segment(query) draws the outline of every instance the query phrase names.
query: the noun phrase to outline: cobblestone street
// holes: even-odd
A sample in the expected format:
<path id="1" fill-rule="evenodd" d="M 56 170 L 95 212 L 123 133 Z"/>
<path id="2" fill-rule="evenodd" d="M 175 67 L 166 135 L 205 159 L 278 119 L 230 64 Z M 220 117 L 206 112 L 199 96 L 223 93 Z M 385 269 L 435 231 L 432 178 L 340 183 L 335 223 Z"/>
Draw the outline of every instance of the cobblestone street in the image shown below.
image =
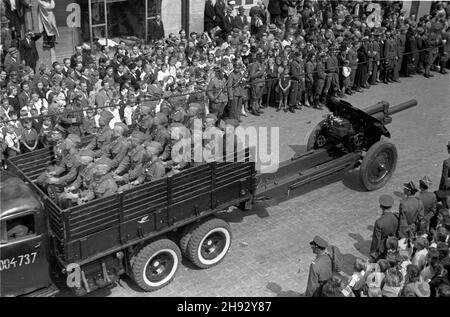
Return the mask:
<path id="1" fill-rule="evenodd" d="M 146 293 L 139 290 L 129 278 L 124 276 L 120 283 L 109 289 L 97 291 L 89 296 L 136 296 L 141 297 L 166 296 L 294 296 L 304 292 L 309 266 L 313 256 L 308 242 L 317 234 L 327 239 L 329 243 L 338 247 L 346 273 L 352 273 L 352 265 L 355 257 L 367 258 L 374 223 L 377 218 L 378 198 L 381 194 L 394 195 L 397 207 L 402 184 L 410 180 L 416 181 L 427 174 L 433 182 L 433 189 L 438 186 L 442 161 L 447 157 L 445 145 L 450 139 L 449 75 L 434 73 L 435 77 L 428 79 L 418 75 L 411 78 L 401 78 L 402 82 L 388 85 L 381 84 L 346 99 L 355 106 L 364 108 L 382 100 L 389 102 L 392 106 L 410 99 L 417 99 L 418 107 L 393 115 L 393 123 L 387 126 L 392 135 L 392 142 L 397 146 L 399 157 L 396 172 L 386 187 L 374 192 L 365 192 L 359 182 L 358 171 L 349 172 L 344 179 L 333 183 L 319 184 L 315 189 L 269 208 L 257 207 L 248 212 L 235 211 L 220 216 L 231 223 L 233 234 L 233 242 L 228 254 L 222 263 L 208 270 L 196 270 L 185 259 L 172 284 L 156 292 Z M 281 160 L 288 159 L 305 144 L 310 132 L 326 112 L 307 108 L 294 114 L 281 112 L 277 113 L 272 109 L 265 109 L 265 114 L 258 118 L 251 116 L 245 119 L 243 125 L 268 126 L 280 127 L 280 150 Z"/>

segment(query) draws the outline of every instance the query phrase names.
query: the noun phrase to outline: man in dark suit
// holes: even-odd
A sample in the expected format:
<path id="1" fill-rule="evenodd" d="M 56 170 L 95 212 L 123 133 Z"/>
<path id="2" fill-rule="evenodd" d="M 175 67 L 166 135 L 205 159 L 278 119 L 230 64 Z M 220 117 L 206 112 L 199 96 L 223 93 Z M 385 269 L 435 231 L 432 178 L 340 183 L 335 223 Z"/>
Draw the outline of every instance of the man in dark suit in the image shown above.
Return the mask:
<path id="1" fill-rule="evenodd" d="M 216 0 L 216 3 L 214 9 L 215 9 L 216 21 L 216 25 L 217 25 L 221 26 L 223 22 L 223 19 L 225 15 L 226 4 L 224 0 Z"/>
<path id="2" fill-rule="evenodd" d="M 232 10 L 234 10 L 230 7 L 227 7 L 226 12 L 226 14 L 223 19 L 221 29 L 222 27 L 223 37 L 225 38 L 230 34 L 235 26 L 235 19 L 232 15 Z"/>
<path id="3" fill-rule="evenodd" d="M 5 15 L 11 22 L 11 27 L 14 27 L 17 35 L 20 36 L 22 27 L 24 23 L 25 10 L 31 8 L 31 5 L 24 0 L 3 0 L 4 5 L 5 9 Z"/>
<path id="4" fill-rule="evenodd" d="M 245 8 L 242 6 L 240 6 L 238 10 L 239 12 L 237 16 L 235 18 L 235 26 L 241 30 L 243 30 L 246 25 L 249 25 L 249 22 L 247 17 L 245 14 Z"/>
<path id="5" fill-rule="evenodd" d="M 157 41 L 165 38 L 165 35 L 163 23 L 161 20 L 161 19 L 160 15 L 157 15 L 155 20 L 151 22 L 150 27 L 150 39 L 153 41 Z"/>
<path id="6" fill-rule="evenodd" d="M 25 35 L 25 39 L 21 40 L 19 46 L 20 50 L 21 58 L 25 65 L 30 67 L 35 71 L 37 63 L 39 59 L 38 50 L 37 52 L 36 46 L 36 42 L 41 36 L 41 34 L 35 34 L 30 30 L 29 29 Z"/>
<path id="7" fill-rule="evenodd" d="M 205 4 L 204 21 L 204 31 L 206 32 L 210 32 L 217 24 L 216 20 L 215 5 L 211 0 L 207 0 Z"/>
<path id="8" fill-rule="evenodd" d="M 370 250 L 370 255 L 375 261 L 382 256 L 387 252 L 386 247 L 386 239 L 390 236 L 395 236 L 397 230 L 398 224 L 398 220 L 396 216 L 392 213 L 391 209 L 394 203 L 394 199 L 388 195 L 383 195 L 379 198 L 379 202 L 382 213 L 381 217 L 377 219 L 374 226 L 374 230 Z"/>

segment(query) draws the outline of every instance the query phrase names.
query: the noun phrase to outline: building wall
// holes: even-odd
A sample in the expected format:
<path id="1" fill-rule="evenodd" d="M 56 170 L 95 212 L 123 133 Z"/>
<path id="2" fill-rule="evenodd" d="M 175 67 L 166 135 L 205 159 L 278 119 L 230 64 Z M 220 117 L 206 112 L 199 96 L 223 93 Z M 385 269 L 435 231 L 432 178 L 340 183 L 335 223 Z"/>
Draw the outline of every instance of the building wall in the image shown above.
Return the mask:
<path id="1" fill-rule="evenodd" d="M 182 12 L 181 8 L 182 8 L 181 0 L 162 0 L 161 5 L 161 19 L 163 22 L 166 36 L 171 33 L 179 34 L 178 33 L 182 27 Z M 196 2 L 197 0 L 192 1 Z"/>

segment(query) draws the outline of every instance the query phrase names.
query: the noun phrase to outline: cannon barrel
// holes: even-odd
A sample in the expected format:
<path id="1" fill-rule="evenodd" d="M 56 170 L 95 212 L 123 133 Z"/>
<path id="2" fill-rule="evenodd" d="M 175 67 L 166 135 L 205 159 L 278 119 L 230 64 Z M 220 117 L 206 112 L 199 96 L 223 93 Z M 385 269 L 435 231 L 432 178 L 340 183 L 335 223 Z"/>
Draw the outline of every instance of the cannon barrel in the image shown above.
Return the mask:
<path id="1" fill-rule="evenodd" d="M 413 99 L 408 101 L 407 101 L 390 108 L 388 114 L 391 115 L 395 114 L 404 110 L 417 106 L 417 100 Z"/>
<path id="2" fill-rule="evenodd" d="M 383 101 L 369 107 L 363 110 L 363 111 L 386 124 L 391 123 L 392 119 L 389 117 L 392 115 L 398 113 L 402 111 L 417 106 L 417 100 L 413 99 L 408 101 L 407 101 L 392 107 L 389 106 L 389 103 Z"/>

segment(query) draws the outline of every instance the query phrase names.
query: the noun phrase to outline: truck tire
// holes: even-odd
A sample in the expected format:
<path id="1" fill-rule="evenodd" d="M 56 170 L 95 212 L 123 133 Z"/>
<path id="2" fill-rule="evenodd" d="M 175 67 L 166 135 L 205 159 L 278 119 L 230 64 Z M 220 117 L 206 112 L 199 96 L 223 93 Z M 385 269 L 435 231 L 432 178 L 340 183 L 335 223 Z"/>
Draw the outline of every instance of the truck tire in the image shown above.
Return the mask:
<path id="1" fill-rule="evenodd" d="M 381 140 L 372 145 L 364 157 L 360 169 L 360 179 L 365 188 L 369 191 L 373 191 L 381 188 L 385 186 L 392 176 L 395 170 L 397 164 L 398 154 L 397 150 L 394 144 L 383 140 Z"/>
<path id="2" fill-rule="evenodd" d="M 323 120 L 317 124 L 310 134 L 308 138 L 307 145 L 307 151 L 311 151 L 312 150 L 321 148 L 326 145 L 327 141 L 325 136 L 321 134 L 322 130 L 323 122 L 324 124 L 325 120 Z"/>
<path id="3" fill-rule="evenodd" d="M 183 228 L 180 239 L 179 244 L 180 249 L 182 254 L 183 255 L 187 257 L 187 252 L 188 244 L 192 235 L 192 233 L 195 227 L 195 224 L 190 224 Z"/>
<path id="4" fill-rule="evenodd" d="M 149 244 L 142 248 L 130 261 L 132 272 L 132 277 L 136 284 L 145 291 L 155 291 L 169 284 L 173 279 L 181 263 L 181 252 L 177 245 L 172 241 L 168 239 L 160 239 Z"/>
<path id="5" fill-rule="evenodd" d="M 196 226 L 192 233 L 191 237 L 188 244 L 187 255 L 190 261 L 199 268 L 205 269 L 216 265 L 224 258 L 228 251 L 231 244 L 231 237 L 232 239 L 231 229 L 228 223 L 223 220 L 217 218 L 213 218 L 202 223 Z"/>

